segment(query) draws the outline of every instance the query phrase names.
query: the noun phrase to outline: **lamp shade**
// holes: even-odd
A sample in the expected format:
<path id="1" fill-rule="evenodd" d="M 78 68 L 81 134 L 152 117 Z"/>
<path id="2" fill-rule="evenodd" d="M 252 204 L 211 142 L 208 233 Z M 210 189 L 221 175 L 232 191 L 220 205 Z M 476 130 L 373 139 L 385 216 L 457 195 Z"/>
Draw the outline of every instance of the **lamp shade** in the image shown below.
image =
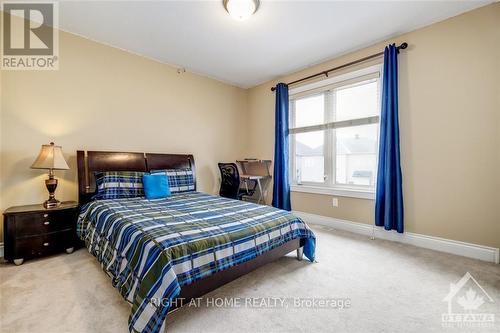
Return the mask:
<path id="1" fill-rule="evenodd" d="M 60 146 L 55 146 L 53 142 L 49 143 L 51 144 L 46 145 L 42 145 L 41 149 L 38 156 L 30 168 L 37 169 L 52 169 L 63 170 L 70 169 L 66 161 L 63 156 L 62 147 Z"/>

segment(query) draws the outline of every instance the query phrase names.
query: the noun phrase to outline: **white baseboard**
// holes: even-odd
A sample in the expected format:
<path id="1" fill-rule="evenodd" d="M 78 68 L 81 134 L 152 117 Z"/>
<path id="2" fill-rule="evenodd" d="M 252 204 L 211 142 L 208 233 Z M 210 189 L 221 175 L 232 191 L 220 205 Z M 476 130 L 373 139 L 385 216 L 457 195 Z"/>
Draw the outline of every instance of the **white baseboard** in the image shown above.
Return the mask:
<path id="1" fill-rule="evenodd" d="M 394 231 L 386 231 L 385 229 L 365 224 L 340 219 L 302 212 L 294 211 L 293 213 L 308 223 L 321 225 L 351 232 L 381 239 L 399 242 L 433 250 L 449 253 L 480 260 L 496 263 L 498 264 L 500 260 L 500 250 L 496 248 L 458 241 L 408 232 L 401 234 Z M 0 242 L 0 258 L 4 258 L 4 244 Z"/>
<path id="2" fill-rule="evenodd" d="M 400 234 L 395 231 L 387 231 L 382 228 L 360 223 L 302 212 L 294 211 L 295 215 L 303 219 L 306 223 L 317 224 L 368 236 L 386 240 L 394 241 L 434 250 L 458 255 L 495 263 L 499 263 L 500 258 L 499 249 L 475 244 L 458 241 L 408 232 Z"/>

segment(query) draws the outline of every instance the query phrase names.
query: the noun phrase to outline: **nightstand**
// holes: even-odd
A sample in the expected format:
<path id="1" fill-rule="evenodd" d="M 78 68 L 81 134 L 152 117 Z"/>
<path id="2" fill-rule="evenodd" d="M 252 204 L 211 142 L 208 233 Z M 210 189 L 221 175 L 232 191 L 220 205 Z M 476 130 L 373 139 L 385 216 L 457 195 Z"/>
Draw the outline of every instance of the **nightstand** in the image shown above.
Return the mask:
<path id="1" fill-rule="evenodd" d="M 4 211 L 4 256 L 6 260 L 12 261 L 17 265 L 21 265 L 25 259 L 42 256 L 58 252 L 64 250 L 68 253 L 73 252 L 74 248 L 78 243 L 76 233 L 76 225 L 78 213 L 78 204 L 73 201 L 61 202 L 60 207 L 45 209 L 42 204 L 11 207 Z"/>

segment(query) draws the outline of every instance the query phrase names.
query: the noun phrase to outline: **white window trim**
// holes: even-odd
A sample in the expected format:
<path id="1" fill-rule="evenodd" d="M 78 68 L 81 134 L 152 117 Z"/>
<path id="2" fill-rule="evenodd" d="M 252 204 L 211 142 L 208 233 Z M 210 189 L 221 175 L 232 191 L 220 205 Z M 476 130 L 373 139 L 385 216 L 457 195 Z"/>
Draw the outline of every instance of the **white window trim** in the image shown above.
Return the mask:
<path id="1" fill-rule="evenodd" d="M 296 95 L 303 92 L 313 90 L 317 88 L 322 88 L 329 85 L 340 83 L 354 79 L 363 76 L 372 74 L 376 72 L 382 73 L 382 63 L 375 65 L 371 66 L 358 70 L 335 76 L 315 82 L 308 84 L 303 85 L 293 88 L 289 90 L 289 96 Z"/>
<path id="2" fill-rule="evenodd" d="M 318 194 L 338 196 L 355 198 L 373 200 L 375 199 L 375 190 L 368 190 L 349 188 L 343 188 L 339 186 L 332 187 L 320 186 L 302 185 L 292 184 L 290 188 L 292 192 L 298 192 Z"/>
<path id="3" fill-rule="evenodd" d="M 355 198 L 373 200 L 375 199 L 375 186 L 372 188 L 359 188 L 355 186 L 343 185 L 333 185 L 308 183 L 304 182 L 300 184 L 291 182 L 290 189 L 293 192 L 298 192 L 338 196 Z M 348 84 L 352 80 L 357 81 L 360 77 L 364 77 L 368 75 L 373 75 L 376 71 L 382 75 L 382 63 L 336 76 L 291 89 L 289 92 L 290 98 L 296 97 L 305 93 L 311 92 L 317 89 L 320 90 L 328 86 Z M 322 125 L 310 126 L 311 128 L 318 127 L 318 130 L 333 127 L 326 124 Z M 301 130 L 294 130 L 295 124 L 291 124 L 290 133 L 299 133 L 304 132 Z M 367 122 L 370 123 L 379 121 L 379 116 L 375 116 Z M 350 126 L 354 125 L 352 121 L 346 121 L 346 125 Z M 294 156 L 294 148 L 290 150 L 290 156 Z M 291 162 L 291 170 L 294 170 L 294 166 Z"/>

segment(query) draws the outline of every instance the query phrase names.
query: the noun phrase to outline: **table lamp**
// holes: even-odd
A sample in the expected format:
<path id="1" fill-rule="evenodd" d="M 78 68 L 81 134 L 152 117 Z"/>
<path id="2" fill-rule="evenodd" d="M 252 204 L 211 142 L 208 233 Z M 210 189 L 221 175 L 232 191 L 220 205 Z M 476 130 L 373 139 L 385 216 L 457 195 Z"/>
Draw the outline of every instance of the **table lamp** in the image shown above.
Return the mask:
<path id="1" fill-rule="evenodd" d="M 57 207 L 61 204 L 55 197 L 55 190 L 56 190 L 58 181 L 54 177 L 54 170 L 65 170 L 69 169 L 66 160 L 64 159 L 61 146 L 55 146 L 52 141 L 49 145 L 42 145 L 41 149 L 38 156 L 35 161 L 30 168 L 37 169 L 49 169 L 49 178 L 45 180 L 46 187 L 49 193 L 49 199 L 44 202 L 43 204 L 45 208 L 52 208 Z"/>

